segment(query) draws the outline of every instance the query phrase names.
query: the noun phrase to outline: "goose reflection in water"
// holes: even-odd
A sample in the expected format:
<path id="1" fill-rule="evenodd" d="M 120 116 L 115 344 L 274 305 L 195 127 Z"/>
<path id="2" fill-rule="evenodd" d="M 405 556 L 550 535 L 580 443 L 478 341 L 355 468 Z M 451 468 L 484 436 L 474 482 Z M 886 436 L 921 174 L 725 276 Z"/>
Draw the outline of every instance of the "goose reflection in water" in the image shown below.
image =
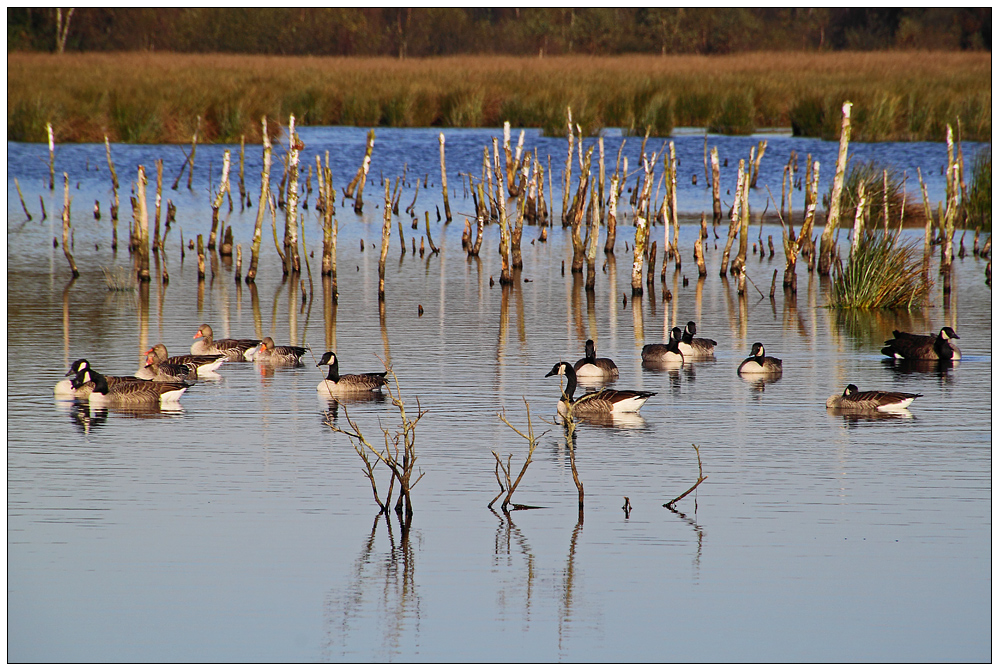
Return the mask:
<path id="1" fill-rule="evenodd" d="M 854 427 L 862 423 L 875 422 L 908 422 L 914 419 L 913 413 L 907 409 L 903 409 L 891 412 L 873 411 L 864 411 L 852 409 L 847 409 L 827 408 L 828 414 L 832 417 L 841 417 L 845 427 Z"/>
<path id="2" fill-rule="evenodd" d="M 105 406 L 92 409 L 89 403 L 85 402 L 62 400 L 56 400 L 56 407 L 67 413 L 75 427 L 85 435 L 89 434 L 106 423 L 108 416 L 108 410 Z"/>

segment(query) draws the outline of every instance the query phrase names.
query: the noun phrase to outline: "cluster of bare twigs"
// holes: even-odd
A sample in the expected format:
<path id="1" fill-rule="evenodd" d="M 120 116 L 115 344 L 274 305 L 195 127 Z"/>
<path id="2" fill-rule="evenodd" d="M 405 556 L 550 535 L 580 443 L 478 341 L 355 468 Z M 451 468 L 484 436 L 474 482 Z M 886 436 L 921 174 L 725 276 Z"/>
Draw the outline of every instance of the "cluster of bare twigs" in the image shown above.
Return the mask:
<path id="1" fill-rule="evenodd" d="M 527 433 L 523 432 L 512 424 L 508 418 L 504 409 L 497 415 L 500 420 L 528 442 L 529 448 L 528 454 L 516 478 L 512 479 L 511 459 L 514 455 L 508 454 L 506 465 L 497 451 L 491 451 L 496 460 L 495 473 L 500 491 L 496 497 L 487 506 L 492 509 L 493 504 L 506 493 L 504 500 L 500 507 L 505 513 L 510 507 L 516 510 L 530 508 L 535 508 L 524 505 L 511 504 L 510 500 L 532 461 L 532 455 L 538 443 L 538 439 L 546 433 L 536 437 L 531 420 L 529 403 L 524 399 L 528 424 Z M 503 475 L 503 481 L 501 481 L 501 471 Z"/>
<path id="2" fill-rule="evenodd" d="M 395 484 L 399 483 L 399 493 L 394 508 L 397 514 L 404 513 L 408 517 L 412 516 L 411 491 L 425 474 L 418 470 L 414 479 L 417 456 L 415 448 L 416 436 L 415 432 L 416 426 L 426 413 L 417 398 L 417 413 L 415 419 L 407 415 L 397 376 L 385 360 L 381 360 L 392 377 L 393 384 L 387 388 L 392 405 L 396 407 L 400 416 L 398 428 L 383 427 L 380 419 L 379 426 L 383 434 L 384 448 L 378 450 L 366 439 L 361 428 L 345 409 L 345 418 L 351 430 L 340 428 L 329 421 L 325 423 L 333 430 L 349 437 L 352 446 L 364 463 L 363 472 L 371 483 L 374 498 L 382 513 L 389 510 Z M 375 472 L 375 468 L 380 462 L 390 470 L 390 481 L 384 501 L 379 495 Z"/>

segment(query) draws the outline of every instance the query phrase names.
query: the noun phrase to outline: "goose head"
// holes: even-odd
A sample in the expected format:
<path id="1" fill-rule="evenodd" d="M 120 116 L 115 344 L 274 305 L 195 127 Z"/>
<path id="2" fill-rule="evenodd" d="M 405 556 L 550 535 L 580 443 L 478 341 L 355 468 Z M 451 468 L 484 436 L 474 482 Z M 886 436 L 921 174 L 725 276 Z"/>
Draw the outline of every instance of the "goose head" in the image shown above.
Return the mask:
<path id="1" fill-rule="evenodd" d="M 193 340 L 200 338 L 211 339 L 213 332 L 212 328 L 207 324 L 202 324 L 197 331 L 193 337 Z"/>
<path id="2" fill-rule="evenodd" d="M 85 359 L 77 359 L 70 367 L 70 368 L 65 375 L 68 377 L 73 376 L 77 376 L 86 371 L 90 370 L 89 362 Z"/>
<path id="3" fill-rule="evenodd" d="M 327 351 L 327 352 L 323 354 L 316 366 L 333 365 L 337 360 L 335 353 L 331 351 Z"/>
<path id="4" fill-rule="evenodd" d="M 271 337 L 267 336 L 262 341 L 260 345 L 260 351 L 265 351 L 269 349 L 274 349 L 275 347 L 274 341 Z"/>
<path id="5" fill-rule="evenodd" d="M 960 338 L 952 328 L 947 326 L 940 330 L 939 337 L 945 340 L 954 339 L 958 339 Z"/>
<path id="6" fill-rule="evenodd" d="M 591 339 L 587 339 L 585 346 L 585 358 L 591 363 L 595 360 L 596 356 L 596 351 L 594 341 Z"/>
<path id="7" fill-rule="evenodd" d="M 845 397 L 849 397 L 859 392 L 859 388 L 853 384 L 849 384 L 845 389 L 843 396 Z"/>
<path id="8" fill-rule="evenodd" d="M 693 321 L 689 321 L 686 326 L 685 332 L 693 337 L 697 332 L 696 327 L 696 323 Z"/>
<path id="9" fill-rule="evenodd" d="M 544 377 L 549 377 L 555 375 L 565 375 L 568 370 L 572 370 L 572 366 L 566 362 L 560 362 L 555 365 L 552 368 Z"/>

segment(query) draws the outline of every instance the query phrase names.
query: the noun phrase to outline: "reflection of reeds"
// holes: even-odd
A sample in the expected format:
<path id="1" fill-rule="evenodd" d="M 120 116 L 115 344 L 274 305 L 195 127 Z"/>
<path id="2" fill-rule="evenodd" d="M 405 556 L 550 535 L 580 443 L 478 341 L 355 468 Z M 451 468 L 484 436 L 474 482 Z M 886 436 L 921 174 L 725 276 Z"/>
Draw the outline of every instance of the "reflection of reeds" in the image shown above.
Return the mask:
<path id="1" fill-rule="evenodd" d="M 536 58 L 463 56 L 429 59 L 269 57 L 151 53 L 58 55 L 17 53 L 8 54 L 8 138 L 17 141 L 45 141 L 45 122 L 50 121 L 63 142 L 100 141 L 107 131 L 113 141 L 187 143 L 201 116 L 201 142 L 260 142 L 260 117 L 279 119 L 292 112 L 304 124 L 414 127 L 447 126 L 541 127 L 551 134 L 566 134 L 565 109 L 570 105 L 585 135 L 606 127 L 621 127 L 634 134 L 668 135 L 675 126 L 710 126 L 732 133 L 746 133 L 760 127 L 791 126 L 800 134 L 837 137 L 840 105 L 847 98 L 856 104 L 855 137 L 859 140 L 938 140 L 947 124 L 960 117 L 964 140 L 985 140 L 991 137 L 991 65 L 989 52 L 760 53 L 725 56 L 576 56 Z"/>
<path id="2" fill-rule="evenodd" d="M 916 253 L 916 244 L 904 244 L 897 241 L 897 236 L 876 231 L 861 233 L 857 245 L 852 251 L 846 266 L 835 269 L 832 285 L 832 305 L 839 308 L 911 308 L 920 304 L 929 291 L 929 282 L 923 275 L 921 262 Z"/>
<path id="3" fill-rule="evenodd" d="M 136 278 L 130 270 L 120 266 L 116 266 L 112 268 L 101 266 L 108 291 L 117 292 L 134 292 L 137 288 L 137 283 Z"/>

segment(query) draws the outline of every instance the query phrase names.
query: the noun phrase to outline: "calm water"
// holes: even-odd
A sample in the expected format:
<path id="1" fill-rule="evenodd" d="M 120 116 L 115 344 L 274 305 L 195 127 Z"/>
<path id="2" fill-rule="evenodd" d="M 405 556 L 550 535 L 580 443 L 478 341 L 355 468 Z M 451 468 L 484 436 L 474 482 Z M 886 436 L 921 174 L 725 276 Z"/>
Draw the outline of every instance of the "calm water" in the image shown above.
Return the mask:
<path id="1" fill-rule="evenodd" d="M 326 303 L 315 257 L 312 300 L 282 279 L 271 236 L 265 229 L 257 288 L 234 283 L 232 263 L 215 260 L 201 289 L 193 252 L 181 260 L 179 230 L 189 239 L 210 228 L 209 161 L 217 182 L 222 148 L 198 148 L 194 190 L 164 191 L 178 206 L 178 222 L 167 238 L 169 285 L 152 282 L 147 295 L 108 292 L 100 267 L 129 266 L 127 251 L 110 251 L 110 182 L 102 145 L 57 147 L 57 170 L 70 172 L 76 261 L 83 275 L 72 284 L 62 249 L 53 249 L 62 192 L 47 190 L 47 151 L 40 145 L 8 144 L 8 658 L 9 662 L 686 661 L 987 662 L 991 660 L 991 291 L 983 282 L 985 260 L 956 258 L 956 296 L 911 314 L 842 315 L 826 308 L 827 285 L 799 266 L 799 296 L 766 298 L 773 268 L 782 269 L 779 228 L 763 227 L 778 243 L 774 259 L 751 256 L 747 273 L 763 292 L 738 301 L 734 284 L 717 277 L 721 248 L 708 250 L 709 276 L 700 283 L 690 255 L 697 227 L 682 226 L 683 271 L 666 276 L 674 300 L 663 303 L 661 283 L 641 301 L 621 300 L 629 292 L 632 228 L 626 223 L 591 296 L 560 265 L 571 258 L 569 234 L 557 226 L 543 245 L 526 229 L 523 270 L 515 287 L 500 290 L 496 229 L 487 232 L 481 259 L 468 260 L 460 245 L 462 223 L 439 223 L 437 130 L 379 130 L 363 217 L 339 206 L 339 304 Z M 179 412 L 138 415 L 55 401 L 50 392 L 72 360 L 84 356 L 102 373 L 132 373 L 146 348 L 163 341 L 174 355 L 186 352 L 200 323 L 211 323 L 218 337 L 263 337 L 313 348 L 305 367 L 272 371 L 249 364 L 226 364 L 220 378 L 188 389 Z M 324 372 L 312 365 L 326 349 L 336 349 L 344 372 L 381 371 L 380 356 L 392 363 L 411 413 L 418 399 L 427 413 L 418 426 L 418 464 L 424 476 L 414 491 L 415 516 L 405 531 L 395 516 L 379 518 L 357 454 L 325 421 L 344 427 L 349 413 L 372 439 L 398 418 L 388 401 L 328 405 L 314 391 Z M 576 461 L 587 496 L 582 519 L 561 430 L 549 425 L 559 393 L 558 379 L 543 377 L 556 361 L 581 358 L 587 337 L 622 370 L 615 387 L 656 391 L 635 421 L 614 427 L 580 426 Z M 949 323 L 960 334 L 964 360 L 948 372 L 908 373 L 887 365 L 878 350 L 894 328 L 927 333 Z M 401 212 L 413 198 L 416 177 L 431 176 L 417 195 L 418 232 L 404 226 L 408 252 L 401 258 L 394 230 L 387 272 L 387 311 L 381 321 L 376 297 L 382 175 L 394 181 L 407 166 Z M 505 515 L 486 508 L 497 491 L 492 450 L 523 461 L 527 444 L 496 418 L 504 408 L 517 426 L 526 425 L 523 399 L 529 401 L 541 442 L 513 501 L 541 507 Z M 639 349 L 690 318 L 718 345 L 715 359 L 668 373 L 642 370 Z M 920 393 L 906 419 L 852 419 L 827 413 L 824 399 L 851 384 Z M 936 203 L 943 195 L 944 144 L 851 145 L 856 158 L 884 157 L 913 176 L 920 165 Z M 363 153 L 364 129 L 301 129 L 308 158 L 329 149 L 339 190 L 352 176 Z M 470 213 L 457 172 L 478 173 L 489 130 L 446 131 L 453 213 Z M 824 186 L 832 172 L 836 143 L 771 137 L 760 180 L 775 192 L 790 149 L 820 157 Z M 184 155 L 181 147 L 113 147 L 124 208 L 136 164 L 165 159 L 164 182 L 172 185 Z M 702 137 L 677 137 L 682 173 L 698 174 L 700 186 L 680 184 L 681 210 L 694 216 L 711 207 L 702 169 Z M 734 374 L 755 340 L 784 361 L 784 377 L 761 387 Z M 255 207 L 223 214 L 248 256 L 259 186 L 260 147 L 247 148 L 247 184 Z M 552 155 L 556 210 L 565 142 L 530 134 L 525 146 Z M 735 184 L 735 164 L 757 139 L 710 137 L 730 163 L 723 185 Z M 440 256 L 413 255 L 427 209 Z M 699 464 L 691 444 L 698 444 L 706 481 L 673 512 L 661 506 L 695 483 Z M 311 206 L 305 220 L 307 250 L 321 250 L 321 233 Z M 18 177 L 34 220 L 25 224 L 12 178 Z M 631 138 L 625 152 L 634 166 L 641 139 Z M 621 139 L 610 138 L 605 147 L 611 165 Z M 92 219 L 93 200 L 101 201 L 103 219 Z M 49 218 L 39 223 L 39 193 Z M 754 195 L 758 213 L 768 192 Z"/>

